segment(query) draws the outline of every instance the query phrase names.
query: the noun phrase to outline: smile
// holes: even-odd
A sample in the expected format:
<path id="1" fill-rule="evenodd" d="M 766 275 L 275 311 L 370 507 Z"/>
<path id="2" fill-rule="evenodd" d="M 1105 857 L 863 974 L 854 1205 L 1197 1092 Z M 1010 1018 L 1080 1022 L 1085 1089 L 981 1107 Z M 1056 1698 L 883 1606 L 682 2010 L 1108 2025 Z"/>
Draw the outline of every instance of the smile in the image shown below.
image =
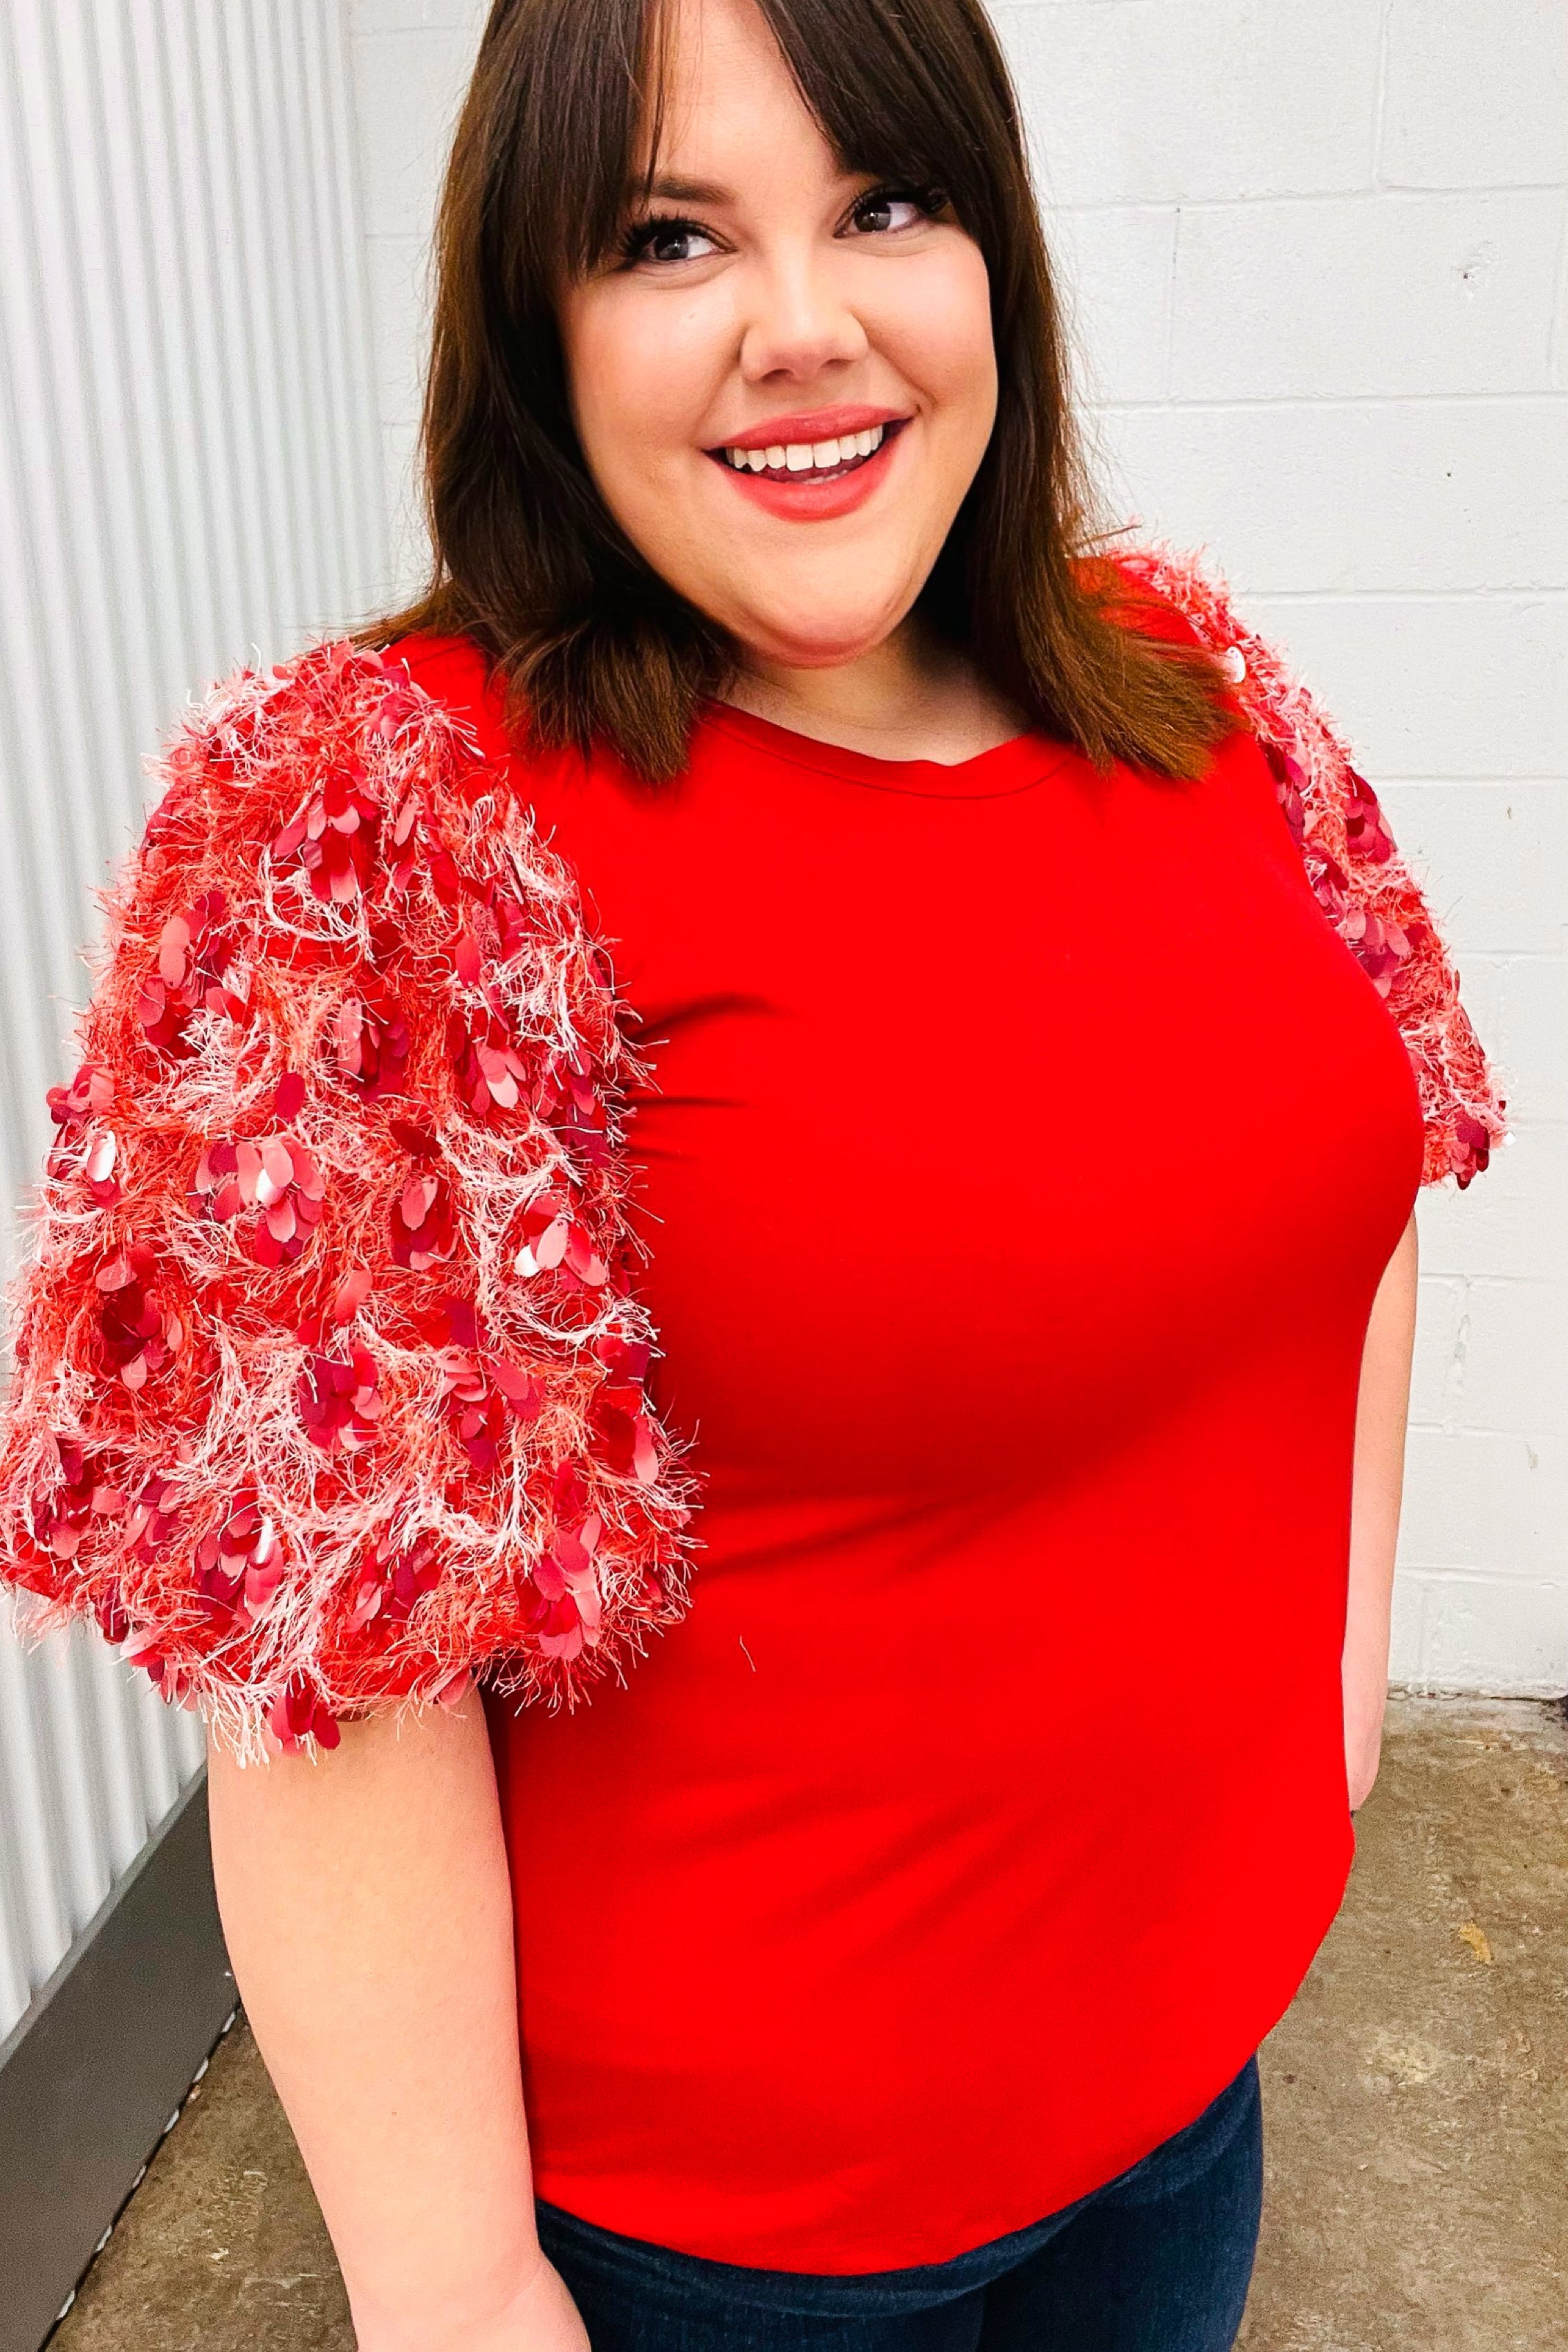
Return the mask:
<path id="1" fill-rule="evenodd" d="M 796 436 L 816 420 L 805 416 L 779 420 L 779 438 L 723 445 L 705 452 L 748 503 L 786 522 L 825 522 L 850 515 L 872 498 L 887 474 L 901 433 L 911 419 L 885 416 L 862 425 L 852 414 L 843 420 L 851 428 L 809 440 Z"/>
<path id="2" fill-rule="evenodd" d="M 727 446 L 723 452 L 723 459 L 735 469 L 814 480 L 833 479 L 864 463 L 880 449 L 891 428 L 878 424 L 860 431 L 811 443 L 789 442 L 758 447 Z"/>

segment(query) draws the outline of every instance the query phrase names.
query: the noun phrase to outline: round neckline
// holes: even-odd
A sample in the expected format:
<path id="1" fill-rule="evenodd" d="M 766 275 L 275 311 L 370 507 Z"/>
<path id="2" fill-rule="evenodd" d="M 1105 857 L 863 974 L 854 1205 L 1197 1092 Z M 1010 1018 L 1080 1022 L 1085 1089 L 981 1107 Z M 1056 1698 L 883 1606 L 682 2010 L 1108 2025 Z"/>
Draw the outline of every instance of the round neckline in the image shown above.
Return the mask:
<path id="1" fill-rule="evenodd" d="M 867 789 L 930 798 L 975 799 L 1005 796 L 1029 789 L 1073 758 L 1074 748 L 1035 729 L 955 764 L 925 760 L 891 760 L 805 735 L 711 698 L 702 705 L 703 720 L 769 757 L 825 773 Z"/>

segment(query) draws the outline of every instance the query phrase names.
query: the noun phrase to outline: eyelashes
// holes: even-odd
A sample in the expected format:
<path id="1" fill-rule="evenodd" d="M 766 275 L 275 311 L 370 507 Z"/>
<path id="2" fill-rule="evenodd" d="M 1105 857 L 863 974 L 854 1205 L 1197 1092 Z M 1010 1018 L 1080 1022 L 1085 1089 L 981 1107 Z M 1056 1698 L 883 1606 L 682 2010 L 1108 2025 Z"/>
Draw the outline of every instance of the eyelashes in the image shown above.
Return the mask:
<path id="1" fill-rule="evenodd" d="M 698 237 L 712 241 L 699 223 L 685 216 L 674 215 L 654 215 L 631 225 L 622 234 L 619 247 L 622 259 L 627 264 L 651 257 L 672 261 L 693 257 L 687 255 L 655 252 L 657 247 Z"/>
<path id="2" fill-rule="evenodd" d="M 926 218 L 933 218 L 947 208 L 950 201 L 946 190 L 935 183 L 920 185 L 905 184 L 891 184 L 868 191 L 856 201 L 852 210 L 852 218 L 860 219 L 868 213 L 889 213 L 895 205 L 909 205 Z"/>
<path id="3" fill-rule="evenodd" d="M 674 264 L 701 257 L 668 248 L 700 241 L 716 248 L 716 239 L 702 223 L 688 215 L 674 214 L 653 214 L 629 224 L 618 241 L 618 257 L 624 267 L 647 259 Z M 910 205 L 926 219 L 935 218 L 950 206 L 947 190 L 935 184 L 892 183 L 868 190 L 851 206 L 850 219 L 865 228 L 873 227 L 867 215 L 889 215 L 896 205 Z M 881 233 L 895 234 L 897 224 L 885 220 L 876 226 Z"/>

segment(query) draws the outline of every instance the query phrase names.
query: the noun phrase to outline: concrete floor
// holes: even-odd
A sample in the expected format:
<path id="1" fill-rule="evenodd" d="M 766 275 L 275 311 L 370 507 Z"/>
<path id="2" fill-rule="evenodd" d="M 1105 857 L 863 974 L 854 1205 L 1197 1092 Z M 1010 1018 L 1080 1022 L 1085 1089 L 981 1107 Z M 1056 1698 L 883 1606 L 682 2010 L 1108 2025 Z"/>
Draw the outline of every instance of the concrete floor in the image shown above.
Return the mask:
<path id="1" fill-rule="evenodd" d="M 1568 1727 L 1557 1706 L 1405 1701 L 1394 1705 L 1379 1788 L 1359 1819 L 1359 1854 L 1346 1904 L 1291 2011 L 1263 2054 L 1270 2153 L 1266 2211 L 1256 2279 L 1240 2341 L 1248 2352 L 1568 2352 Z M 222 2044 L 50 2344 L 62 2352 L 351 2352 L 353 2336 L 330 2249 L 287 2129 L 243 2020 Z"/>

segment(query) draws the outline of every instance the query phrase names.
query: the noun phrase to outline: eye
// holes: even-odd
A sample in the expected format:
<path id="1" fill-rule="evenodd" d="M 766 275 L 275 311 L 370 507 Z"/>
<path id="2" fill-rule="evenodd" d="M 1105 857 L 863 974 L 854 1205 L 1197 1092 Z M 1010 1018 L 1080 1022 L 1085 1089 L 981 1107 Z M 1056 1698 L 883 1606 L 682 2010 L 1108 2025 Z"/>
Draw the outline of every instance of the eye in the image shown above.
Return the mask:
<path id="1" fill-rule="evenodd" d="M 649 261 L 658 264 L 675 264 L 706 257 L 718 250 L 717 241 L 695 220 L 660 215 L 634 225 L 626 232 L 622 249 L 628 263 Z"/>
<path id="2" fill-rule="evenodd" d="M 864 233 L 877 235 L 899 232 L 928 220 L 945 209 L 948 201 L 946 192 L 938 188 L 915 189 L 891 186 L 871 190 L 855 203 L 850 217 L 854 227 Z"/>

